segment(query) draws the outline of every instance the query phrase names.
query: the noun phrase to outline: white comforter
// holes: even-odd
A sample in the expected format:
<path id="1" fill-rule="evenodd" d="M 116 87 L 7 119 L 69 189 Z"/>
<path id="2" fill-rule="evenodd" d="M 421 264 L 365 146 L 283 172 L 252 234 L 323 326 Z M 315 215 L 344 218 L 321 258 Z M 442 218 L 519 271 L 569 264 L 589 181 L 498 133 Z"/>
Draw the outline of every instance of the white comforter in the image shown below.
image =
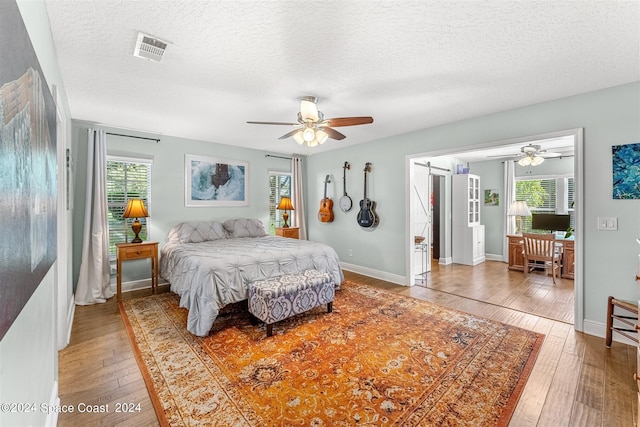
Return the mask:
<path id="1" fill-rule="evenodd" d="M 328 245 L 315 242 L 271 236 L 242 238 L 222 239 L 197 243 L 182 243 L 171 241 L 164 245 L 161 252 L 160 267 L 161 276 L 171 283 L 171 290 L 181 296 L 180 306 L 189 309 L 187 326 L 187 330 L 198 336 L 207 336 L 221 308 L 228 304 L 248 299 L 248 282 L 289 273 L 294 273 L 310 269 L 315 269 L 329 273 L 337 287 L 343 282 L 343 275 L 336 252 Z"/>

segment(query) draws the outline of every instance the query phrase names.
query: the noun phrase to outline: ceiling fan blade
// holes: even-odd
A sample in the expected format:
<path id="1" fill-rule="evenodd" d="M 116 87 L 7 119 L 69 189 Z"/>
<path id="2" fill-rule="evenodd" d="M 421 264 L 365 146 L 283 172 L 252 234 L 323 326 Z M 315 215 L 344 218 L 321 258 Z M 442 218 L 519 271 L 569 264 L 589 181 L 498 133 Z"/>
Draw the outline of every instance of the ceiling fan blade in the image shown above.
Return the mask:
<path id="1" fill-rule="evenodd" d="M 332 127 L 351 126 L 356 125 L 369 124 L 373 122 L 373 118 L 368 116 L 364 116 L 360 117 L 353 117 L 333 118 L 325 120 L 324 123 L 327 123 L 327 125 Z"/>
<path id="2" fill-rule="evenodd" d="M 540 152 L 539 155 L 543 156 L 541 157 L 549 158 L 562 157 L 563 155 L 562 153 L 554 152 L 548 152 L 545 150 L 544 152 Z"/>
<path id="3" fill-rule="evenodd" d="M 322 127 L 324 128 L 320 128 L 331 138 L 337 140 L 341 140 L 345 138 L 346 136 L 339 132 L 329 127 Z"/>
<path id="4" fill-rule="evenodd" d="M 285 139 L 291 137 L 295 134 L 302 131 L 302 129 L 298 129 L 300 128 L 296 129 L 295 129 L 285 134 L 278 138 L 281 139 Z"/>
<path id="5" fill-rule="evenodd" d="M 252 124 L 258 124 L 277 125 L 299 126 L 299 123 L 279 122 L 272 122 L 252 121 L 248 121 L 245 123 Z"/>
<path id="6" fill-rule="evenodd" d="M 319 119 L 319 113 L 317 107 L 317 98 L 312 96 L 306 96 L 301 98 L 300 116 L 304 122 L 308 121 L 317 122 Z"/>

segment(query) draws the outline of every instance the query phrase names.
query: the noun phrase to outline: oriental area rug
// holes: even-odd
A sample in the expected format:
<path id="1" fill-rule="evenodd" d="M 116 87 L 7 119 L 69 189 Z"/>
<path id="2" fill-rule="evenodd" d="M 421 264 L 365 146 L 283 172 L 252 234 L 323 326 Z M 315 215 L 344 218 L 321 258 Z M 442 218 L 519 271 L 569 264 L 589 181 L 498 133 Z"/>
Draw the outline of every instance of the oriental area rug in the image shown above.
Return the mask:
<path id="1" fill-rule="evenodd" d="M 323 306 L 275 324 L 272 337 L 267 337 L 265 325 L 253 323 L 244 303 L 226 307 L 216 320 L 209 336 L 203 338 L 192 335 L 186 329 L 187 311 L 179 307 L 179 296 L 169 293 L 120 302 L 121 312 L 161 425 L 266 426 L 507 426 L 545 336 L 539 334 L 347 280 L 337 292 L 331 314 Z"/>

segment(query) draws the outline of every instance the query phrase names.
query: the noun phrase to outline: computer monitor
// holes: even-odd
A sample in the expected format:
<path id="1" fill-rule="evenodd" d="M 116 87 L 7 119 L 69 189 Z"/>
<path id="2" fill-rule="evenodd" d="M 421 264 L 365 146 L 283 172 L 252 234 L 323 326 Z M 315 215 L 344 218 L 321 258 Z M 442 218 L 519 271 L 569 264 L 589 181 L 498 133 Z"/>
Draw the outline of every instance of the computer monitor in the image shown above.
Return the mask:
<path id="1" fill-rule="evenodd" d="M 560 231 L 566 231 L 570 226 L 570 215 L 566 214 L 535 214 L 535 212 L 532 216 L 532 230 L 543 230 L 551 232 Z"/>

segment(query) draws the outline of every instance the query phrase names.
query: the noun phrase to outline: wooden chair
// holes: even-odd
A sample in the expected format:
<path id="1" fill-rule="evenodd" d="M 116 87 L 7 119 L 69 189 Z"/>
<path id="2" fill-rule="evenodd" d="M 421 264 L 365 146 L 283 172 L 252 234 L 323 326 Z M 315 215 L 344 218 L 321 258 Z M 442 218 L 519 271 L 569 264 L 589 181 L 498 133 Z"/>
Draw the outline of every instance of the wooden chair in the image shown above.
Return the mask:
<path id="1" fill-rule="evenodd" d="M 546 271 L 547 268 L 551 268 L 552 272 L 553 283 L 556 284 L 556 271 L 558 271 L 558 277 L 561 270 L 561 247 L 556 247 L 555 234 L 550 233 L 546 234 L 523 233 L 523 245 L 524 271 L 525 275 L 529 273 L 531 268 L 538 268 L 544 266 Z"/>
<path id="2" fill-rule="evenodd" d="M 638 320 L 638 307 L 637 303 L 616 299 L 612 296 L 608 296 L 606 340 L 606 346 L 611 347 L 613 335 L 614 331 L 624 336 L 637 343 L 638 343 L 638 337 L 636 328 L 636 324 Z M 628 312 L 625 315 L 615 312 L 615 306 Z M 623 323 L 631 328 L 622 327 L 619 323 L 614 323 L 614 320 Z"/>

